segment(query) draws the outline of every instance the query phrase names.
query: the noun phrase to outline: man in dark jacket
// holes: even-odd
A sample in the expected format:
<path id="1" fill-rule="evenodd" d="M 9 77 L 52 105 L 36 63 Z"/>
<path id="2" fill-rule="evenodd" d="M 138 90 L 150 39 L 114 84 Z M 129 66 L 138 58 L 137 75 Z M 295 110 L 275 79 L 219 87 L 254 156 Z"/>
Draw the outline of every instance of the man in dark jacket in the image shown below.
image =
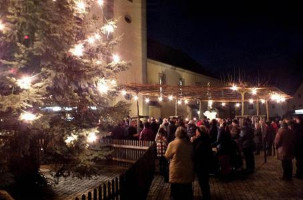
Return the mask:
<path id="1" fill-rule="evenodd" d="M 167 132 L 168 138 L 167 137 L 168 143 L 169 143 L 175 139 L 175 134 L 177 127 L 175 124 L 175 119 L 170 119 Z"/>
<path id="2" fill-rule="evenodd" d="M 295 176 L 300 179 L 303 179 L 303 122 L 302 117 L 299 117 L 299 116 L 295 118 L 294 132 L 295 134 L 295 154 L 297 171 Z"/>
<path id="3" fill-rule="evenodd" d="M 206 127 L 202 126 L 196 129 L 196 136 L 193 142 L 194 150 L 194 165 L 197 175 L 200 187 L 203 195 L 203 199 L 207 200 L 210 199 L 210 191 L 209 178 L 210 164 L 212 160 L 212 152 L 210 138 L 208 134 L 207 135 L 207 131 Z"/>
<path id="4" fill-rule="evenodd" d="M 142 131 L 140 133 L 139 140 L 148 141 L 154 141 L 155 139 L 155 137 L 152 130 L 151 131 L 150 124 L 147 122 L 146 122 L 142 125 L 144 125 L 144 127 Z"/>
<path id="5" fill-rule="evenodd" d="M 277 155 L 278 159 L 282 161 L 283 175 L 284 176 L 280 179 L 287 180 L 291 180 L 292 178 L 292 171 L 293 169 L 292 160 L 294 157 L 294 142 L 295 136 L 293 130 L 292 130 L 288 128 L 288 124 L 285 122 L 283 122 L 276 136 L 275 141 L 275 145 L 277 149 Z"/>
<path id="6" fill-rule="evenodd" d="M 250 119 L 245 119 L 243 123 L 243 126 L 241 131 L 240 136 L 239 142 L 243 152 L 245 158 L 246 166 L 246 171 L 249 173 L 253 172 L 255 168 L 254 149 L 255 151 L 254 134 L 254 129 L 252 128 L 251 121 Z"/>

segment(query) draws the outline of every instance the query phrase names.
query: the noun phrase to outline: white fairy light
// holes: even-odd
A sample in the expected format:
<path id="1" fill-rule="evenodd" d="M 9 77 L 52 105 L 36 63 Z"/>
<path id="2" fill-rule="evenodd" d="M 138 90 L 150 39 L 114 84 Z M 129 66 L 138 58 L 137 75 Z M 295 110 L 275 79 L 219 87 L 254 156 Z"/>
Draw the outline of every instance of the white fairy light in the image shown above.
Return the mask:
<path id="1" fill-rule="evenodd" d="M 114 78 L 113 80 L 112 78 L 111 83 L 113 86 L 117 86 L 117 82 Z"/>
<path id="2" fill-rule="evenodd" d="M 116 63 L 120 62 L 120 57 L 116 54 L 114 54 L 113 57 L 113 62 Z"/>
<path id="3" fill-rule="evenodd" d="M 102 94 L 106 94 L 109 90 L 110 89 L 108 83 L 103 79 L 99 80 L 99 81 L 97 85 L 97 88 L 100 93 Z"/>
<path id="4" fill-rule="evenodd" d="M 103 2 L 104 4 L 103 0 L 97 0 L 97 2 L 99 6 L 103 6 Z"/>
<path id="5" fill-rule="evenodd" d="M 37 116 L 36 115 L 29 112 L 25 112 L 20 115 L 20 120 L 25 121 L 33 121 L 37 119 Z"/>
<path id="6" fill-rule="evenodd" d="M 189 121 L 189 118 L 186 118 L 185 121 Z"/>
<path id="7" fill-rule="evenodd" d="M 135 102 L 136 101 L 139 99 L 137 95 L 135 95 L 134 98 Z"/>
<path id="8" fill-rule="evenodd" d="M 200 111 L 197 111 L 198 116 L 200 113 Z"/>
<path id="9" fill-rule="evenodd" d="M 0 20 L 0 31 L 3 31 L 5 27 L 5 26 Z"/>
<path id="10" fill-rule="evenodd" d="M 103 29 L 107 32 L 107 34 L 113 33 L 114 31 L 114 25 L 110 23 L 105 25 L 104 25 Z"/>
<path id="11" fill-rule="evenodd" d="M 100 65 L 102 62 L 99 60 L 98 59 L 95 63 L 98 65 Z"/>
<path id="12" fill-rule="evenodd" d="M 84 47 L 83 44 L 78 44 L 74 46 L 75 47 L 71 49 L 70 52 L 75 56 L 79 57 L 83 56 Z"/>
<path id="13" fill-rule="evenodd" d="M 32 77 L 24 76 L 26 77 L 22 77 L 22 78 L 17 80 L 17 85 L 22 89 L 30 89 L 32 80 Z"/>
<path id="14" fill-rule="evenodd" d="M 87 142 L 90 143 L 94 143 L 97 139 L 96 133 L 94 132 L 90 132 L 87 137 Z"/>
<path id="15" fill-rule="evenodd" d="M 86 4 L 82 1 L 78 1 L 77 3 L 76 1 L 76 8 L 79 13 L 85 13 L 86 8 Z"/>
<path id="16" fill-rule="evenodd" d="M 171 102 L 174 98 L 171 94 L 168 98 Z"/>
<path id="17" fill-rule="evenodd" d="M 95 37 L 92 36 L 87 39 L 87 40 L 89 44 L 94 44 L 95 40 Z"/>
<path id="18" fill-rule="evenodd" d="M 150 101 L 149 97 L 148 99 L 147 97 L 145 100 L 146 103 L 149 103 Z"/>
<path id="19" fill-rule="evenodd" d="M 261 103 L 264 104 L 265 102 L 265 100 L 264 99 L 260 99 Z"/>
<path id="20" fill-rule="evenodd" d="M 224 102 L 222 102 L 221 106 L 222 104 L 222 107 L 226 106 L 226 103 Z"/>
<path id="21" fill-rule="evenodd" d="M 231 87 L 231 90 L 236 91 L 238 90 L 238 86 L 234 85 Z"/>
<path id="22" fill-rule="evenodd" d="M 96 40 L 100 40 L 101 38 L 100 34 L 96 33 L 94 36 L 94 37 Z"/>
<path id="23" fill-rule="evenodd" d="M 159 102 L 162 102 L 163 101 L 163 97 L 161 96 L 159 97 L 158 98 Z"/>
<path id="24" fill-rule="evenodd" d="M 190 102 L 187 100 L 188 99 L 184 100 L 184 104 L 188 104 Z"/>
<path id="25" fill-rule="evenodd" d="M 252 104 L 253 104 L 254 100 L 253 99 L 249 99 L 249 103 Z"/>
<path id="26" fill-rule="evenodd" d="M 182 100 L 178 100 L 177 104 L 178 103 L 180 106 L 182 104 Z"/>
<path id="27" fill-rule="evenodd" d="M 73 134 L 70 136 L 69 136 L 65 139 L 65 143 L 68 145 L 71 145 L 74 141 L 78 139 L 78 136 Z"/>
<path id="28" fill-rule="evenodd" d="M 240 103 L 236 103 L 235 106 L 236 107 L 240 107 Z"/>
<path id="29" fill-rule="evenodd" d="M 257 89 L 255 88 L 254 87 L 251 91 L 252 94 L 255 95 L 257 94 Z"/>
<path id="30" fill-rule="evenodd" d="M 121 92 L 121 93 L 124 97 L 127 93 L 126 90 L 123 89 Z"/>

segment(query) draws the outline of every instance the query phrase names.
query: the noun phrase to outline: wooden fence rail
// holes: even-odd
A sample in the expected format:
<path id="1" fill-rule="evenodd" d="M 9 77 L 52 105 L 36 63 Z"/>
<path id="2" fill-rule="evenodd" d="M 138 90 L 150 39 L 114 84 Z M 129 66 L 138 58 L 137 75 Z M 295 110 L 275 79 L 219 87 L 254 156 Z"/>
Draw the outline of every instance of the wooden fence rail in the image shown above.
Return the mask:
<path id="1" fill-rule="evenodd" d="M 100 185 L 87 193 L 82 195 L 81 198 L 77 197 L 76 200 L 115 200 L 122 199 L 120 200 L 137 199 L 145 199 L 146 197 L 153 178 L 155 167 L 155 146 L 154 142 L 132 141 L 120 140 L 122 141 L 107 139 L 102 141 L 112 147 L 114 151 L 113 158 L 117 158 L 121 162 L 125 161 L 128 162 L 133 161 L 133 163 L 127 171 L 123 174 L 119 176 L 104 184 Z M 147 147 L 145 150 L 140 147 Z M 125 149 L 124 146 L 129 146 Z M 133 144 L 131 148 L 131 144 Z"/>

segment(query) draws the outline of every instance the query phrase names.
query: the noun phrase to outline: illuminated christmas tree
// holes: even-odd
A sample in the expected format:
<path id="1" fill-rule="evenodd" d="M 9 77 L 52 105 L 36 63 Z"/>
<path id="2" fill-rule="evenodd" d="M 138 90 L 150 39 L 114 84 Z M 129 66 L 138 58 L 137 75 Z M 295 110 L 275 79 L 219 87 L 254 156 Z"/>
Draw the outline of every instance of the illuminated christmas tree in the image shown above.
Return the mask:
<path id="1" fill-rule="evenodd" d="M 19 163 L 32 163 L 31 169 L 37 169 L 39 162 L 35 161 L 37 150 L 37 140 L 42 134 L 45 142 L 43 148 L 39 149 L 44 156 L 46 163 L 56 164 L 60 173 L 72 171 L 74 175 L 89 175 L 95 172 L 95 162 L 105 157 L 106 153 L 100 146 L 99 140 L 104 129 L 104 131 L 128 113 L 127 106 L 124 102 L 113 104 L 116 93 L 117 83 L 115 79 L 117 73 L 127 69 L 128 62 L 122 61 L 114 51 L 114 47 L 119 41 L 121 37 L 115 38 L 114 32 L 117 27 L 115 19 L 106 19 L 103 13 L 103 5 L 107 3 L 100 0 L 11 0 L 1 0 L 0 5 L 0 106 L 1 115 L 0 129 L 0 155 L 6 155 L 0 157 L 0 176 L 12 172 L 21 170 L 11 169 Z"/>

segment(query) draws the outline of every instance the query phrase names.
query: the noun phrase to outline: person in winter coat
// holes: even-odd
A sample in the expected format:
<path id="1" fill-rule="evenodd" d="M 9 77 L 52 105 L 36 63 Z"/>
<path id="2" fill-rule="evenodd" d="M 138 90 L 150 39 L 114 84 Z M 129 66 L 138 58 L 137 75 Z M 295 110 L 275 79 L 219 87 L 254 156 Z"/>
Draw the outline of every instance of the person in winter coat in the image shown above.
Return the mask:
<path id="1" fill-rule="evenodd" d="M 295 119 L 294 131 L 295 135 L 295 151 L 296 165 L 297 171 L 296 169 L 296 174 L 295 176 L 300 179 L 303 179 L 303 122 L 302 117 L 297 116 Z"/>
<path id="2" fill-rule="evenodd" d="M 253 172 L 255 168 L 254 150 L 255 150 L 254 134 L 254 130 L 252 127 L 251 120 L 249 119 L 245 119 L 243 122 L 243 126 L 241 131 L 240 136 L 239 142 L 245 158 L 246 167 L 246 171 L 249 173 Z"/>
<path id="3" fill-rule="evenodd" d="M 167 172 L 168 172 L 167 166 L 168 168 L 168 163 L 165 157 L 165 153 L 167 149 L 167 145 L 166 132 L 164 128 L 162 127 L 161 126 L 158 132 L 155 140 L 156 142 L 157 152 L 157 156 L 159 160 L 159 164 L 160 174 L 164 176 L 166 179 L 168 176 Z M 167 182 L 168 182 L 168 180 L 164 180 Z"/>
<path id="4" fill-rule="evenodd" d="M 280 178 L 283 180 L 291 180 L 292 178 L 292 172 L 293 168 L 292 164 L 292 160 L 294 157 L 294 148 L 295 136 L 293 131 L 288 128 L 288 124 L 284 122 L 281 125 L 281 127 L 278 132 L 275 139 L 275 144 L 276 146 L 278 159 L 281 160 L 282 164 L 283 172 L 283 177 Z"/>
<path id="5" fill-rule="evenodd" d="M 265 128 L 261 129 L 261 122 L 260 124 L 258 120 L 255 124 L 254 137 L 254 141 L 256 145 L 256 153 L 254 154 L 259 155 L 262 148 L 262 130 L 265 130 L 263 129 Z"/>
<path id="6" fill-rule="evenodd" d="M 175 134 L 176 138 L 169 144 L 166 152 L 165 157 L 170 160 L 169 171 L 169 181 L 171 184 L 171 196 L 173 200 L 190 200 L 193 198 L 192 187 L 192 182 L 194 178 L 193 159 L 192 161 L 193 153 L 193 149 L 192 144 L 188 141 L 187 136 L 186 130 L 182 127 L 178 127 Z"/>
<path id="7" fill-rule="evenodd" d="M 203 196 L 203 200 L 207 200 L 210 199 L 210 192 L 209 177 L 209 173 L 212 160 L 212 152 L 210 138 L 206 128 L 203 126 L 201 126 L 196 129 L 196 136 L 194 142 L 193 140 L 194 152 L 194 164 L 199 183 Z"/>
<path id="8" fill-rule="evenodd" d="M 169 124 L 167 128 L 167 137 L 168 143 L 169 143 L 175 139 L 175 134 L 177 127 L 175 124 L 175 119 L 170 119 Z"/>
<path id="9" fill-rule="evenodd" d="M 266 122 L 266 126 L 267 124 L 265 139 L 264 137 L 265 148 L 267 151 L 267 155 L 270 156 L 272 155 L 273 144 L 275 136 L 275 130 L 270 122 Z"/>
<path id="10" fill-rule="evenodd" d="M 139 140 L 148 141 L 154 141 L 155 137 L 155 136 L 153 132 L 150 127 L 150 123 L 146 122 L 145 121 L 144 126 L 143 130 L 140 132 L 139 139 Z"/>
<path id="11" fill-rule="evenodd" d="M 188 138 L 190 138 L 194 136 L 195 136 L 197 127 L 196 126 L 193 120 L 190 120 L 187 126 L 187 132 Z"/>
<path id="12" fill-rule="evenodd" d="M 211 121 L 209 133 L 210 137 L 211 143 L 215 143 L 217 141 L 218 131 L 218 124 L 216 119 L 214 119 Z"/>

